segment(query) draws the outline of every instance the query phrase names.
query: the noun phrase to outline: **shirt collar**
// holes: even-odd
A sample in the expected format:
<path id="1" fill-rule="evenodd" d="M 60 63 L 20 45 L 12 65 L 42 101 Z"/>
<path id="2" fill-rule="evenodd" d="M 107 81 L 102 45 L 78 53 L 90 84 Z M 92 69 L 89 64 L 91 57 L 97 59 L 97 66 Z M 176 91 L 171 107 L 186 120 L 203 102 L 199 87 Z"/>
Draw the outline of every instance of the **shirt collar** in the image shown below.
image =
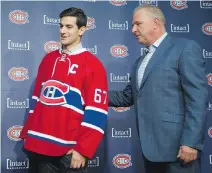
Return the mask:
<path id="1" fill-rule="evenodd" d="M 67 50 L 64 50 L 63 53 L 65 53 L 69 55 L 73 55 L 78 54 L 87 50 L 85 48 L 84 49 L 81 43 L 80 43 L 74 47 L 71 48 Z M 62 46 L 59 51 L 60 51 L 60 54 L 62 54 Z"/>
<path id="2" fill-rule="evenodd" d="M 154 42 L 153 47 L 156 47 L 157 48 L 165 38 L 168 34 L 166 31 L 158 40 Z"/>

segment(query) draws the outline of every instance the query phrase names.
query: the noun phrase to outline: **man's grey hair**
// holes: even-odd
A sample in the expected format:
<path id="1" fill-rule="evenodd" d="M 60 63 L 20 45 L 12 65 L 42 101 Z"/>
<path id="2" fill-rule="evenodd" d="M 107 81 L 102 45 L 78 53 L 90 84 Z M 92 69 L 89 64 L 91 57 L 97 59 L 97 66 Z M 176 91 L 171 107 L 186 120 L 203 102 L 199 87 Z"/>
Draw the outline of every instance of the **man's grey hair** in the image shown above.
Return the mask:
<path id="1" fill-rule="evenodd" d="M 165 24 L 166 22 L 165 17 L 162 11 L 159 7 L 148 5 L 142 5 L 137 7 L 136 7 L 133 13 L 133 15 L 138 11 L 142 9 L 146 9 L 149 13 L 148 15 L 150 15 L 150 17 L 157 18 L 163 22 Z"/>

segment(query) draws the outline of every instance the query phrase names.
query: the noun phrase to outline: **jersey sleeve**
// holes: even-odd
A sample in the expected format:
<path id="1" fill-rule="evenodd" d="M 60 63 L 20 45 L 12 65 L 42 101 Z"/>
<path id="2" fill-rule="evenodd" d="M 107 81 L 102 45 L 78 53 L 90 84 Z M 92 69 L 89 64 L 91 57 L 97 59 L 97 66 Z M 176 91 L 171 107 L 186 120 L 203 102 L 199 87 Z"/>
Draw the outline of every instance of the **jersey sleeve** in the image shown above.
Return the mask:
<path id="1" fill-rule="evenodd" d="M 42 78 L 44 70 L 43 66 L 45 57 L 44 58 L 41 62 L 38 69 L 37 76 L 35 81 L 33 93 L 31 98 L 29 102 L 30 102 L 28 115 L 25 122 L 24 126 L 19 137 L 20 138 L 25 139 L 27 135 L 28 130 L 29 130 L 32 117 L 33 116 L 34 108 L 36 104 L 39 100 L 40 88 L 41 88 L 43 79 Z"/>
<path id="2" fill-rule="evenodd" d="M 96 151 L 98 146 L 102 139 L 104 135 L 105 128 L 107 120 L 108 110 L 108 92 L 107 75 L 105 69 L 101 63 L 97 60 L 95 61 L 97 62 L 91 62 L 92 66 L 90 66 L 86 67 L 86 78 L 84 82 L 84 90 L 83 95 L 85 110 L 83 120 L 81 124 L 80 130 L 80 134 L 76 145 L 74 149 L 75 150 L 81 154 L 89 158 L 92 158 Z"/>

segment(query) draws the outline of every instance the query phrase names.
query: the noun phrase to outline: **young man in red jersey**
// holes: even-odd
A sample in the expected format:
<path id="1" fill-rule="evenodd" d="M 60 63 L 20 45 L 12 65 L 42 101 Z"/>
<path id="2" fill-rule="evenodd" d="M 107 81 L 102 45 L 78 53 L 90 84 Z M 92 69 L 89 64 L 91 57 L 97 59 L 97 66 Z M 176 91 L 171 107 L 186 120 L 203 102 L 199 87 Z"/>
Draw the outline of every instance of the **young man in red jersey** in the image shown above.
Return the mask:
<path id="1" fill-rule="evenodd" d="M 97 58 L 81 46 L 81 38 L 86 29 L 87 17 L 81 9 L 75 8 L 70 8 L 63 11 L 60 15 L 60 40 L 62 48 L 47 54 L 43 59 L 39 67 L 32 99 L 35 101 L 34 108 L 30 110 L 28 117 L 20 136 L 25 140 L 24 147 L 28 152 L 30 164 L 29 173 L 54 173 L 67 172 L 71 173 L 86 172 L 86 162 L 87 158 L 92 158 L 104 134 L 105 125 L 107 120 L 108 102 L 108 89 L 106 72 L 102 64 Z"/>

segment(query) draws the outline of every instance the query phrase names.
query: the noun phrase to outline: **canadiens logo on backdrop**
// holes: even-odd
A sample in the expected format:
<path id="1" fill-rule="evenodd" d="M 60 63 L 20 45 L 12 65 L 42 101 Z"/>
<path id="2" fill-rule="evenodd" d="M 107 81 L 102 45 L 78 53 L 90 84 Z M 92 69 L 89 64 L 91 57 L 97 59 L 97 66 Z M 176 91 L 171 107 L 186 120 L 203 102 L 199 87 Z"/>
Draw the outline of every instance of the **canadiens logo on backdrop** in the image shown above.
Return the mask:
<path id="1" fill-rule="evenodd" d="M 8 40 L 8 49 L 11 50 L 22 50 L 26 51 L 30 50 L 30 43 L 31 42 L 27 41 L 23 43 L 17 42 L 10 40 Z"/>
<path id="2" fill-rule="evenodd" d="M 156 0 L 139 0 L 139 5 L 145 5 L 158 6 L 158 1 Z"/>
<path id="3" fill-rule="evenodd" d="M 28 73 L 28 69 L 23 67 L 13 67 L 8 71 L 8 75 L 11 80 L 17 81 L 21 81 L 28 80 L 29 78 Z"/>
<path id="4" fill-rule="evenodd" d="M 68 85 L 58 81 L 54 80 L 50 80 L 46 82 L 43 85 L 40 96 L 40 100 L 43 104 L 50 105 L 62 105 L 66 103 L 66 99 L 64 95 L 68 93 L 70 87 Z"/>
<path id="5" fill-rule="evenodd" d="M 211 126 L 208 130 L 208 134 L 212 139 L 212 128 Z"/>
<path id="6" fill-rule="evenodd" d="M 119 58 L 123 58 L 129 55 L 128 53 L 128 49 L 125 45 L 115 44 L 117 45 L 113 45 L 110 49 L 110 52 L 113 57 Z"/>
<path id="7" fill-rule="evenodd" d="M 121 82 L 122 83 L 126 83 L 130 82 L 130 74 L 128 73 L 125 75 L 117 75 L 113 73 L 110 73 L 110 81 L 113 83 L 117 83 Z"/>
<path id="8" fill-rule="evenodd" d="M 115 6 L 120 6 L 127 5 L 127 1 L 125 0 L 109 0 L 110 3 Z"/>
<path id="9" fill-rule="evenodd" d="M 131 107 L 112 107 L 113 110 L 117 112 L 125 112 L 131 109 L 129 108 Z"/>
<path id="10" fill-rule="evenodd" d="M 211 87 L 212 85 L 212 73 L 210 73 L 206 76 L 207 78 L 208 83 Z"/>
<path id="11" fill-rule="evenodd" d="M 19 24 L 24 24 L 29 23 L 28 17 L 29 17 L 28 13 L 24 11 L 18 10 L 13 10 L 15 11 L 11 11 L 9 14 L 9 19 L 12 23 Z"/>
<path id="12" fill-rule="evenodd" d="M 109 20 L 109 29 L 112 30 L 128 30 L 128 21 L 123 22 L 123 23 L 115 21 Z"/>
<path id="13" fill-rule="evenodd" d="M 17 109 L 25 108 L 23 109 L 28 108 L 29 108 L 29 101 L 28 97 L 27 99 L 23 101 L 13 100 L 11 98 L 7 98 L 7 108 L 13 108 L 11 109 L 19 108 Z"/>
<path id="14" fill-rule="evenodd" d="M 207 8 L 212 8 L 212 1 L 210 0 L 204 1 L 206 0 L 200 0 L 200 8 L 204 8 L 209 9 Z"/>
<path id="15" fill-rule="evenodd" d="M 88 167 L 99 167 L 99 157 L 95 157 L 94 159 L 90 160 L 88 160 Z"/>
<path id="16" fill-rule="evenodd" d="M 171 7 L 177 10 L 181 10 L 189 7 L 187 5 L 187 0 L 170 0 L 170 3 Z"/>
<path id="17" fill-rule="evenodd" d="M 28 169 L 29 167 L 29 159 L 27 158 L 24 160 L 17 160 L 7 159 L 7 167 L 6 168 L 11 170 L 12 168 L 12 170 L 15 169 L 20 169 L 18 170 L 23 169 Z"/>
<path id="18" fill-rule="evenodd" d="M 60 21 L 60 19 L 59 18 L 55 18 L 49 17 L 46 15 L 44 15 L 44 24 L 47 25 L 59 25 Z"/>
<path id="19" fill-rule="evenodd" d="M 19 141 L 23 139 L 19 138 L 21 132 L 23 128 L 23 126 L 17 125 L 11 127 L 7 130 L 7 134 L 8 138 L 14 141 Z"/>
<path id="20" fill-rule="evenodd" d="M 95 21 L 96 20 L 92 17 L 87 17 L 87 25 L 86 30 L 90 30 L 96 28 Z"/>
<path id="21" fill-rule="evenodd" d="M 85 49 L 87 50 L 91 53 L 95 55 L 97 55 L 97 45 L 94 45 L 94 47 L 88 48 Z"/>
<path id="22" fill-rule="evenodd" d="M 208 50 L 203 49 L 203 57 L 206 58 L 212 58 L 212 52 L 206 51 Z"/>
<path id="23" fill-rule="evenodd" d="M 131 160 L 131 156 L 127 154 L 120 154 L 116 155 L 113 159 L 113 165 L 118 168 L 122 169 L 132 166 Z"/>
<path id="24" fill-rule="evenodd" d="M 44 49 L 47 53 L 57 50 L 61 47 L 61 43 L 60 42 L 52 41 L 47 41 L 44 45 Z"/>
<path id="25" fill-rule="evenodd" d="M 115 138 L 130 138 L 131 136 L 131 128 L 129 128 L 126 130 L 118 130 L 114 128 L 112 128 L 112 137 Z"/>
<path id="26" fill-rule="evenodd" d="M 208 35 L 212 35 L 212 23 L 206 23 L 202 26 L 202 30 L 204 34 Z"/>
<path id="27" fill-rule="evenodd" d="M 185 33 L 189 33 L 189 24 L 179 25 L 171 24 L 171 32 Z"/>

